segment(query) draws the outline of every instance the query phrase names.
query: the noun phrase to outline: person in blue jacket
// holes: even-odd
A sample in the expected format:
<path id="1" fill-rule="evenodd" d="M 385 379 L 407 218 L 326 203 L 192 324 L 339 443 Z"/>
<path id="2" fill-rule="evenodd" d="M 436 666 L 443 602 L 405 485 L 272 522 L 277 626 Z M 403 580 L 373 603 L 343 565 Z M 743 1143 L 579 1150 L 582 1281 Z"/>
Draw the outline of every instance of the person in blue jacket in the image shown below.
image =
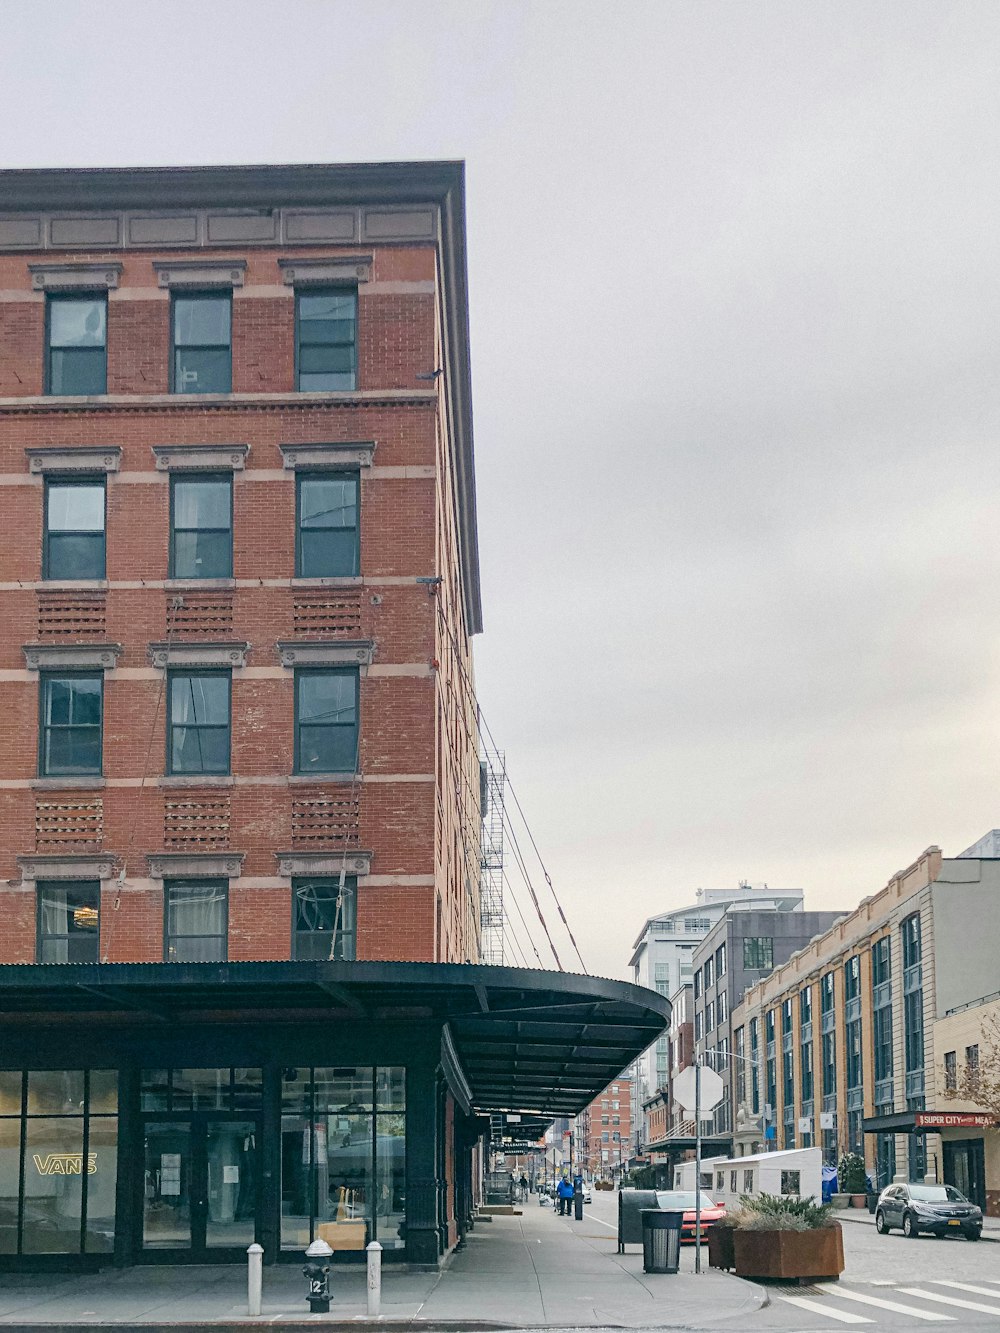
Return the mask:
<path id="1" fill-rule="evenodd" d="M 559 1201 L 559 1215 L 569 1215 L 574 1192 L 574 1188 L 572 1183 L 567 1176 L 563 1176 L 560 1180 L 557 1187 L 557 1194 Z"/>

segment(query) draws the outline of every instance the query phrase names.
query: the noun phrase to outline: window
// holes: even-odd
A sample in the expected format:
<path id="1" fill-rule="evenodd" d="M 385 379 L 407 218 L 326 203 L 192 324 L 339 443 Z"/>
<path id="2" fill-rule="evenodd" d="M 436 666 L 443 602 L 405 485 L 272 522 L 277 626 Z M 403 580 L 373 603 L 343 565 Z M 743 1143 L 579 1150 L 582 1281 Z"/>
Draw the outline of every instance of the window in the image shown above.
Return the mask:
<path id="1" fill-rule="evenodd" d="M 206 880 L 201 882 L 189 881 L 174 881 L 165 884 L 165 957 L 167 961 L 182 962 L 225 961 L 227 957 L 227 909 L 228 883 L 223 880 Z"/>
<path id="2" fill-rule="evenodd" d="M 812 1042 L 805 1042 L 800 1047 L 801 1087 L 801 1102 L 807 1102 L 813 1100 L 814 1092 L 813 1047 Z"/>
<path id="3" fill-rule="evenodd" d="M 783 1170 L 781 1173 L 781 1195 L 798 1195 L 800 1192 L 800 1170 Z"/>
<path id="4" fill-rule="evenodd" d="M 697 918 L 685 918 L 684 923 L 685 932 L 690 933 L 698 933 L 705 932 L 711 927 L 711 922 L 709 919 Z"/>
<path id="5" fill-rule="evenodd" d="M 617 1082 L 612 1085 L 612 1093 L 617 1094 L 620 1090 L 620 1086 Z"/>
<path id="6" fill-rule="evenodd" d="M 893 1070 L 892 1029 L 892 1007 L 882 1007 L 873 1011 L 873 1037 L 874 1075 L 876 1082 L 891 1077 Z"/>
<path id="7" fill-rule="evenodd" d="M 602 1115 L 601 1120 L 601 1125 L 610 1125 L 610 1117 L 607 1115 Z"/>
<path id="8" fill-rule="evenodd" d="M 106 325 L 107 307 L 106 297 L 91 295 L 49 296 L 47 307 L 47 337 L 46 392 L 51 395 L 97 395 L 107 393 Z"/>
<path id="9" fill-rule="evenodd" d="M 340 881 L 338 877 L 330 879 L 293 879 L 294 923 L 293 958 L 303 960 L 351 960 L 355 959 L 356 903 L 356 878 L 345 877 L 343 894 L 340 893 Z"/>
<path id="10" fill-rule="evenodd" d="M 714 985 L 714 971 L 713 958 L 710 957 L 704 964 L 704 987 L 706 991 Z"/>
<path id="11" fill-rule="evenodd" d="M 176 579 L 231 578 L 233 572 L 232 549 L 232 475 L 175 475 L 171 476 L 171 531 L 170 576 Z"/>
<path id="12" fill-rule="evenodd" d="M 669 963 L 656 963 L 654 966 L 654 978 L 656 981 L 669 982 Z"/>
<path id="13" fill-rule="evenodd" d="M 173 670 L 168 673 L 168 744 L 167 771 L 171 774 L 228 774 L 230 770 L 230 709 L 231 677 L 229 671 L 209 671 Z"/>
<path id="14" fill-rule="evenodd" d="M 709 1002 L 706 1006 L 705 1010 L 704 1029 L 706 1034 L 710 1033 L 714 1030 L 715 1024 L 715 1011 L 713 1002 Z"/>
<path id="15" fill-rule="evenodd" d="M 965 1054 L 966 1074 L 971 1091 L 977 1090 L 979 1086 L 980 1072 L 979 1047 L 978 1043 L 965 1047 Z"/>
<path id="16" fill-rule="evenodd" d="M 754 1173 L 752 1168 L 750 1169 L 744 1169 L 743 1176 L 743 1192 L 749 1194 L 753 1194 L 754 1178 Z"/>
<path id="17" fill-rule="evenodd" d="M 855 955 L 847 961 L 844 968 L 845 980 L 845 1001 L 850 1001 L 859 997 L 860 993 L 860 961 L 859 956 Z"/>
<path id="18" fill-rule="evenodd" d="M 769 937 L 746 937 L 743 941 L 744 968 L 750 970 L 764 970 L 769 971 L 773 969 L 773 939 Z"/>
<path id="19" fill-rule="evenodd" d="M 766 1042 L 768 1046 L 773 1046 L 775 1041 L 776 1011 L 772 1009 L 765 1014 L 765 1032 Z"/>
<path id="20" fill-rule="evenodd" d="M 611 1121 L 612 1125 L 616 1125 L 616 1126 L 620 1124 L 620 1115 L 615 1115 L 611 1117 Z"/>
<path id="21" fill-rule="evenodd" d="M 760 1112 L 760 1101 L 759 1038 L 759 1019 L 751 1018 L 749 1026 L 750 1058 L 751 1101 L 751 1113 L 757 1116 Z"/>
<path id="22" fill-rule="evenodd" d="M 298 669 L 295 674 L 295 770 L 297 774 L 347 772 L 353 773 L 356 769 L 358 749 L 358 673 L 354 668 L 331 669 Z"/>
<path id="23" fill-rule="evenodd" d="M 104 579 L 106 570 L 105 533 L 105 484 L 103 479 L 47 480 L 45 487 L 45 517 L 43 551 L 43 579 L 52 580 Z"/>
<path id="24" fill-rule="evenodd" d="M 702 1039 L 703 1033 L 703 1016 L 701 1012 L 696 1012 L 694 1019 L 694 1033 L 695 1041 L 698 1042 Z"/>
<path id="25" fill-rule="evenodd" d="M 836 1091 L 836 1034 L 834 1030 L 823 1034 L 821 1041 L 823 1089 L 824 1097 L 835 1097 Z M 836 1108 L 831 1106 L 831 1110 Z"/>
<path id="26" fill-rule="evenodd" d="M 342 289 L 296 293 L 296 361 L 297 387 L 299 391 L 353 390 L 357 381 L 356 331 L 357 317 L 357 293 Z"/>
<path id="27" fill-rule="evenodd" d="M 5 1255 L 46 1256 L 42 1263 L 51 1263 L 53 1255 L 103 1254 L 109 1262 L 114 1241 L 117 1158 L 117 1070 L 79 1068 L 5 1071 L 0 1078 L 0 1249 Z"/>
<path id="28" fill-rule="evenodd" d="M 952 1091 L 957 1090 L 957 1052 L 953 1050 L 945 1053 L 944 1058 L 945 1088 Z"/>
<path id="29" fill-rule="evenodd" d="M 834 974 L 828 971 L 821 979 L 820 985 L 821 1013 L 825 1014 L 833 1012 L 834 1008 Z"/>
<path id="30" fill-rule="evenodd" d="M 923 1002 L 923 989 L 904 994 L 904 1043 L 905 1069 L 909 1074 L 924 1068 Z"/>
<path id="31" fill-rule="evenodd" d="M 890 955 L 890 944 L 889 937 L 885 937 L 876 942 L 872 947 L 871 953 L 872 959 L 872 982 L 873 988 L 888 982 L 891 976 Z"/>
<path id="32" fill-rule="evenodd" d="M 608 1143 L 610 1140 L 610 1135 L 609 1131 L 604 1130 L 601 1134 L 601 1139 L 602 1143 Z"/>
<path id="33" fill-rule="evenodd" d="M 41 678 L 41 721 L 39 743 L 39 775 L 43 777 L 100 775 L 102 770 L 102 715 L 103 673 L 44 673 Z"/>
<path id="34" fill-rule="evenodd" d="M 812 998 L 811 987 L 807 986 L 800 992 L 799 1000 L 800 1014 L 800 1023 L 802 1027 L 812 1023 Z"/>
<path id="35" fill-rule="evenodd" d="M 720 1025 L 724 1022 L 727 1012 L 727 999 L 725 991 L 721 991 L 718 996 L 716 1003 L 716 1009 L 717 1021 Z"/>
<path id="36" fill-rule="evenodd" d="M 853 1089 L 861 1086 L 862 1080 L 861 1041 L 861 1018 L 847 1022 L 845 1029 L 846 1057 L 846 1080 L 848 1089 Z"/>
<path id="37" fill-rule="evenodd" d="M 792 1029 L 793 1002 L 791 996 L 782 1001 L 781 1010 L 781 1031 L 783 1036 L 791 1034 Z"/>
<path id="38" fill-rule="evenodd" d="M 922 955 L 920 914 L 913 914 L 901 923 L 900 932 L 902 941 L 903 965 L 905 970 L 920 964 Z"/>
<path id="39" fill-rule="evenodd" d="M 321 1231 L 338 1250 L 357 1244 L 359 1229 L 362 1244 L 377 1239 L 384 1249 L 401 1251 L 406 1243 L 406 1203 L 405 1070 L 401 1067 L 314 1068 L 292 1067 L 283 1071 L 281 1093 L 281 1249 L 301 1254 L 304 1242 Z"/>
<path id="40" fill-rule="evenodd" d="M 177 393 L 231 393 L 232 371 L 231 342 L 231 292 L 174 296 L 172 308 L 173 349 L 172 370 L 172 390 Z"/>
<path id="41" fill-rule="evenodd" d="M 74 881 L 39 882 L 37 889 L 37 960 L 41 963 L 78 963 L 99 961 L 99 927 L 100 881 Z"/>
<path id="42" fill-rule="evenodd" d="M 694 982 L 694 997 L 696 1000 L 700 998 L 702 993 L 702 973 L 700 969 L 694 973 L 693 984 Z"/>
<path id="43" fill-rule="evenodd" d="M 297 527 L 296 576 L 305 578 L 354 576 L 359 572 L 358 492 L 359 480 L 357 475 L 328 473 L 318 474 L 299 474 L 297 478 Z"/>
<path id="44" fill-rule="evenodd" d="M 746 1041 L 745 1028 L 741 1026 L 735 1032 L 734 1061 L 734 1070 L 736 1089 L 736 1102 L 738 1107 L 746 1102 Z"/>
<path id="45" fill-rule="evenodd" d="M 720 978 L 724 976 L 726 972 L 726 946 L 724 942 L 717 948 L 715 956 L 715 968 L 717 977 Z"/>

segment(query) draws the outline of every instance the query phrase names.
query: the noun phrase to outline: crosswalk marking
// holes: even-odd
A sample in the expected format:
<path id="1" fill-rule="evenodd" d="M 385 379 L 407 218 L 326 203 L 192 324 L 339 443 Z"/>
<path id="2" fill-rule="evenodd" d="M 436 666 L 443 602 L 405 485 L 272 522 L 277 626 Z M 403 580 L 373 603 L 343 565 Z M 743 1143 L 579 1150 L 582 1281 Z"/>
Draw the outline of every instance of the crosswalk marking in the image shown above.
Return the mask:
<path id="1" fill-rule="evenodd" d="M 975 1294 L 987 1295 L 1000 1301 L 1000 1286 L 989 1287 L 951 1280 L 940 1279 L 932 1281 L 935 1286 L 944 1286 Z"/>
<path id="2" fill-rule="evenodd" d="M 779 1299 L 814 1314 L 822 1315 L 844 1323 L 857 1324 L 872 1324 L 872 1319 L 846 1311 L 836 1310 L 818 1302 L 804 1297 L 792 1296 L 780 1296 Z"/>
<path id="3" fill-rule="evenodd" d="M 995 1304 L 991 1306 L 981 1302 L 970 1301 L 919 1288 L 904 1287 L 898 1289 L 906 1294 L 919 1297 L 943 1304 L 1000 1316 L 1000 1305 Z M 1000 1302 L 1000 1293 L 994 1299 Z"/>
<path id="4" fill-rule="evenodd" d="M 824 1294 L 828 1294 L 870 1305 L 930 1322 L 954 1322 L 953 1316 L 918 1309 L 914 1307 L 879 1297 L 864 1295 L 846 1288 L 824 1283 L 817 1285 L 817 1290 L 822 1290 Z"/>

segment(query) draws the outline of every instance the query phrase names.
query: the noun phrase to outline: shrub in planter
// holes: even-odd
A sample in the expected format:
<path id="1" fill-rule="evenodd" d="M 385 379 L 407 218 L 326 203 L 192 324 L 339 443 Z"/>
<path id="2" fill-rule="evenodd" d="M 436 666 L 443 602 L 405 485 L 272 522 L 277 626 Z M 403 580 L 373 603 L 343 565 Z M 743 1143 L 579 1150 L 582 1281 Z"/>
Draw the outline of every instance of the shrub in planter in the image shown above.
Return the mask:
<path id="1" fill-rule="evenodd" d="M 838 1183 L 840 1191 L 850 1196 L 853 1207 L 866 1207 L 868 1186 L 864 1158 L 858 1154 L 848 1153 L 842 1157 L 838 1166 Z"/>
<path id="2" fill-rule="evenodd" d="M 740 1277 L 790 1279 L 837 1278 L 844 1269 L 842 1236 L 840 1224 L 831 1220 L 829 1206 L 817 1205 L 811 1200 L 763 1194 L 741 1200 L 742 1208 L 739 1221 L 733 1235 L 736 1272 Z"/>

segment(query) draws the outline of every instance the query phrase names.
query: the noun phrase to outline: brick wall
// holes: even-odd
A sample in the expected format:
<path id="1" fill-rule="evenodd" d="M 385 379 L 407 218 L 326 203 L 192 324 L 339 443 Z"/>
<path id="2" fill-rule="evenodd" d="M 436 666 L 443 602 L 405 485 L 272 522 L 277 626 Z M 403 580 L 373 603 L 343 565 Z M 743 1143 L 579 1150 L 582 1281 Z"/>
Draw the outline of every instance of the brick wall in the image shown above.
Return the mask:
<path id="1" fill-rule="evenodd" d="M 233 391 L 255 400 L 169 398 L 170 299 L 158 286 L 153 260 L 205 259 L 205 254 L 114 254 L 123 271 L 108 301 L 108 396 L 90 401 L 43 399 L 44 299 L 30 288 L 31 262 L 107 262 L 102 253 L 0 255 L 0 417 L 0 686 L 6 724 L 0 733 L 0 888 L 5 908 L 0 963 L 34 959 L 35 903 L 16 858 L 55 852 L 39 831 L 39 804 L 101 803 L 100 830 L 91 840 L 61 848 L 65 853 L 109 853 L 126 878 L 104 882 L 100 953 L 115 962 L 163 957 L 163 884 L 150 877 L 147 855 L 169 850 L 179 801 L 199 810 L 213 824 L 212 838 L 187 849 L 243 853 L 242 872 L 229 883 L 229 958 L 287 959 L 291 945 L 291 884 L 277 874 L 276 852 L 292 850 L 293 806 L 313 795 L 351 793 L 351 783 L 306 783 L 293 776 L 293 676 L 278 660 L 279 639 L 371 639 L 375 658 L 360 682 L 360 772 L 351 845 L 372 851 L 371 874 L 358 885 L 358 958 L 462 960 L 478 953 L 478 811 L 469 790 L 478 783 L 469 644 L 459 588 L 451 452 L 441 397 L 417 377 L 441 364 L 434 246 L 375 246 L 370 283 L 359 288 L 357 395 L 297 399 L 294 393 L 294 295 L 276 261 L 296 256 L 294 249 L 224 254 L 246 260 L 245 282 L 233 299 Z M 164 777 L 166 740 L 162 672 L 151 665 L 148 645 L 166 640 L 177 594 L 190 623 L 173 641 L 237 640 L 251 644 L 245 668 L 233 670 L 231 778 L 181 784 Z M 234 471 L 234 578 L 224 587 L 168 586 L 169 475 L 156 470 L 153 445 L 249 445 L 245 469 Z M 26 665 L 22 645 L 106 642 L 122 645 L 116 666 L 105 674 L 104 773 L 100 781 L 37 782 L 39 679 Z M 320 585 L 295 583 L 295 484 L 280 444 L 375 441 L 374 464 L 360 472 L 361 577 Z M 107 479 L 107 580 L 99 586 L 54 585 L 41 581 L 44 482 L 29 471 L 26 448 L 91 446 L 120 448 L 120 468 Z M 308 849 L 336 854 L 345 843 L 333 835 Z M 415 580 L 441 575 L 437 589 Z"/>

